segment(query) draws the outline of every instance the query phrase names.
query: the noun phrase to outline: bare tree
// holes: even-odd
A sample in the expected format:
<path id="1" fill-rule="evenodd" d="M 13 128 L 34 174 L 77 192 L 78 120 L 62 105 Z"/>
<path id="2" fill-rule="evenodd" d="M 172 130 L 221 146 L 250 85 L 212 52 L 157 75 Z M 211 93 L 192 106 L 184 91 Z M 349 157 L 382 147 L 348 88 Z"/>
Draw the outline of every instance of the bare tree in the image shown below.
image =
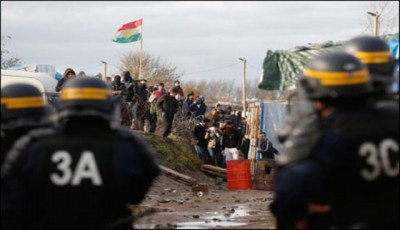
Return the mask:
<path id="1" fill-rule="evenodd" d="M 203 95 L 206 99 L 207 104 L 211 105 L 219 101 L 224 102 L 235 104 L 242 104 L 242 86 L 237 84 L 236 85 L 234 80 L 226 81 L 226 80 L 196 81 L 191 80 L 182 84 L 186 94 L 193 91 L 197 95 Z M 253 99 L 255 98 L 261 101 L 276 100 L 286 100 L 293 91 L 294 90 L 280 91 L 276 90 L 272 91 L 263 90 L 258 88 L 259 81 L 256 79 L 252 80 L 247 80 L 246 87 L 246 99 Z"/>
<path id="2" fill-rule="evenodd" d="M 369 31 L 372 33 L 374 26 L 374 17 L 366 13 L 368 12 L 377 13 L 379 16 L 378 19 L 379 30 L 378 28 L 379 35 L 395 33 L 398 32 L 399 22 L 399 1 L 367 1 L 362 13 L 365 14 L 365 18 L 362 23 L 365 28 L 364 32 Z"/>
<path id="3" fill-rule="evenodd" d="M 7 69 L 13 67 L 22 63 L 22 60 L 19 58 L 12 56 L 10 52 L 7 47 L 8 43 L 11 42 L 12 38 L 13 37 L 6 35 L 8 36 L 1 36 L 1 69 Z"/>
<path id="4" fill-rule="evenodd" d="M 141 78 L 148 80 L 148 85 L 163 82 L 168 86 L 172 86 L 174 80 L 179 80 L 183 73 L 178 73 L 177 67 L 171 65 L 162 61 L 160 57 L 156 57 L 146 52 L 143 52 L 142 57 Z M 131 51 L 133 52 L 128 52 L 122 55 L 121 59 L 121 63 L 119 67 L 120 72 L 128 70 L 135 79 L 139 79 L 139 70 L 140 56 L 140 52 Z"/>

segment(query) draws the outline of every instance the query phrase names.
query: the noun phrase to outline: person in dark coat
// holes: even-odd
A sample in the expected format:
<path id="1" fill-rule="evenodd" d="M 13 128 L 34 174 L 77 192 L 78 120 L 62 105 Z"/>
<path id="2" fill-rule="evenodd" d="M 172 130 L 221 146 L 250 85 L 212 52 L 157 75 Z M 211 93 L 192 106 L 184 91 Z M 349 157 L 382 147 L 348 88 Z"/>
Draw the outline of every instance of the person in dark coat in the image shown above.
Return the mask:
<path id="1" fill-rule="evenodd" d="M 205 103 L 204 102 L 204 97 L 202 96 L 198 96 L 200 97 L 197 97 L 194 103 L 189 106 L 190 110 L 192 113 L 194 117 L 198 117 L 204 115 L 206 113 L 207 107 Z"/>
<path id="2" fill-rule="evenodd" d="M 209 161 L 208 145 L 208 141 L 206 138 L 206 133 L 207 133 L 210 120 L 209 119 L 204 117 L 200 122 L 198 125 L 196 125 L 193 131 L 193 142 L 197 155 L 204 163 L 208 163 Z"/>
<path id="3" fill-rule="evenodd" d="M 174 117 L 178 110 L 178 102 L 175 97 L 176 93 L 177 95 L 177 90 L 171 89 L 169 94 L 166 94 L 160 97 L 158 101 L 158 105 L 160 109 L 162 112 L 162 116 L 164 120 L 164 127 L 163 138 L 167 138 L 171 131 Z"/>
<path id="4" fill-rule="evenodd" d="M 64 71 L 63 78 L 62 78 L 57 82 L 56 89 L 55 87 L 56 92 L 60 92 L 62 88 L 65 83 L 66 82 L 71 79 L 75 77 L 76 77 L 76 75 L 75 71 L 71 68 L 68 68 Z"/>
<path id="5" fill-rule="evenodd" d="M 265 132 L 260 132 L 259 137 L 259 142 L 258 153 L 261 154 L 260 158 L 263 159 L 275 159 L 275 154 L 278 154 L 278 152 L 273 146 L 271 142 L 271 141 L 268 140 Z"/>
<path id="6" fill-rule="evenodd" d="M 226 163 L 231 160 L 238 160 L 240 152 L 239 152 L 241 144 L 241 140 L 239 131 L 236 129 L 232 121 L 230 119 L 226 124 L 222 138 L 222 143 L 221 148 L 222 152 L 225 156 L 225 163 Z"/>

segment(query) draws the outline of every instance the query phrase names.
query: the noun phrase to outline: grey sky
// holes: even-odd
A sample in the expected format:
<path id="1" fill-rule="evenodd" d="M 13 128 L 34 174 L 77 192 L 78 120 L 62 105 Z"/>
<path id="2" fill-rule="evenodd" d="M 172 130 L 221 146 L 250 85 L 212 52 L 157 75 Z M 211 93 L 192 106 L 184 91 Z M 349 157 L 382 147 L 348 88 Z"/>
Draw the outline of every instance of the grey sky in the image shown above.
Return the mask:
<path id="1" fill-rule="evenodd" d="M 249 79 L 258 79 L 261 73 L 262 65 L 267 50 L 288 49 L 298 45 L 305 45 L 310 42 L 340 41 L 348 39 L 363 33 L 369 33 L 362 24 L 366 16 L 366 2 L 361 1 L 347 2 L 328 2 L 324 1 L 298 2 L 294 1 L 282 2 L 239 2 L 176 2 L 172 1 L 158 2 L 131 1 L 95 2 L 34 2 L 23 2 L 1 1 L 1 34 L 13 36 L 8 48 L 12 54 L 23 59 L 25 64 L 53 64 L 61 71 L 68 67 L 91 74 L 99 72 L 103 73 L 104 65 L 99 61 L 104 60 L 108 63 L 109 74 L 116 74 L 120 55 L 127 51 L 140 49 L 140 42 L 121 44 L 112 42 L 116 31 L 121 25 L 143 17 L 143 34 L 144 50 L 160 58 L 165 62 L 178 67 L 178 71 L 187 73 L 180 80 L 236 79 L 241 82 L 241 62 L 237 59 L 244 56 L 248 62 L 247 75 Z"/>

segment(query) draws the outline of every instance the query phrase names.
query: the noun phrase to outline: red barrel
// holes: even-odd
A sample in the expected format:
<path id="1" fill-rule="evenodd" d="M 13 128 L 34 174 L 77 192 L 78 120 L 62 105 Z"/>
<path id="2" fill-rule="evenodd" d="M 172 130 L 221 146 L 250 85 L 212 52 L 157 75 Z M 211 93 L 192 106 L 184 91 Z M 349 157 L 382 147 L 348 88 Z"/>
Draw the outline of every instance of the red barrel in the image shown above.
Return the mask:
<path id="1" fill-rule="evenodd" d="M 250 170 L 250 160 L 231 160 L 227 161 L 227 184 L 228 190 L 246 190 L 251 189 L 252 185 L 251 175 Z"/>

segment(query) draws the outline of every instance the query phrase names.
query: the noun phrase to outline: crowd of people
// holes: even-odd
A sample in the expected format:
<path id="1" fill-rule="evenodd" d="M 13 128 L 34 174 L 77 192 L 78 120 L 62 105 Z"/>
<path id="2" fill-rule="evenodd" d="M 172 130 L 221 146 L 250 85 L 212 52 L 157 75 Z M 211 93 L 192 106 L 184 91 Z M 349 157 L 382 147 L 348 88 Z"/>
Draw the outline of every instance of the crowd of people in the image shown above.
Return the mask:
<path id="1" fill-rule="evenodd" d="M 205 163 L 221 167 L 226 167 L 226 161 L 233 160 L 237 160 L 241 157 L 247 160 L 247 149 L 244 151 L 244 135 L 247 125 L 246 119 L 242 115 L 241 111 L 232 110 L 232 106 L 228 105 L 224 110 L 218 102 L 212 110 L 206 105 L 204 96 L 200 95 L 196 96 L 192 91 L 185 96 L 179 80 L 175 80 L 173 85 L 167 90 L 163 82 L 152 86 L 147 86 L 147 80 L 143 79 L 137 80 L 133 80 L 128 71 L 123 71 L 122 76 L 116 75 L 113 77 L 106 77 L 105 81 L 111 90 L 113 95 L 121 101 L 121 107 L 119 115 L 121 125 L 129 126 L 133 130 L 143 130 L 148 132 L 155 133 L 158 123 L 158 119 L 162 118 L 163 128 L 162 135 L 165 139 L 170 135 L 173 125 L 174 118 L 177 117 L 184 119 L 194 119 L 199 122 L 194 128 L 192 138 L 192 143 L 196 152 L 198 157 Z M 73 70 L 68 68 L 65 72 L 66 79 L 72 76 Z M 60 88 L 65 80 L 60 80 Z M 206 112 L 209 112 L 209 117 L 206 116 Z M 131 121 L 130 125 L 127 121 Z"/>
<path id="2" fill-rule="evenodd" d="M 128 71 L 110 78 L 84 77 L 84 72 L 77 77 L 73 69 L 67 68 L 55 89 L 61 93 L 56 108 L 49 105 L 39 90 L 31 85 L 22 83 L 10 84 L 1 89 L 1 228 L 132 228 L 132 215 L 126 204 L 139 204 L 160 172 L 153 150 L 141 137 L 128 129 L 120 126 L 127 114 L 131 129 L 144 128 L 147 119 L 149 132 L 155 132 L 158 117 L 162 116 L 164 123 L 163 137 L 167 138 L 171 132 L 175 115 L 187 119 L 196 118 L 199 122 L 192 131 L 192 143 L 199 158 L 205 163 L 225 167 L 227 161 L 247 158 L 243 139 L 247 124 L 240 111 L 234 111 L 231 106 L 224 109 L 218 104 L 206 115 L 207 107 L 203 96 L 196 97 L 191 91 L 185 96 L 178 80 L 168 91 L 162 83 L 147 88 L 145 79 L 134 80 Z M 398 229 L 399 201 L 398 174 L 399 107 L 398 95 L 394 95 L 390 86 L 394 78 L 395 63 L 385 42 L 376 37 L 362 36 L 346 41 L 343 50 L 320 55 L 311 60 L 299 76 L 297 92 L 301 101 L 308 105 L 307 110 L 300 108 L 291 113 L 279 134 L 282 149 L 280 153 L 274 148 L 264 132 L 259 133 L 258 159 L 275 159 L 278 166 L 275 177 L 274 200 L 269 208 L 277 219 L 277 229 L 288 228 L 389 228 Z"/>

